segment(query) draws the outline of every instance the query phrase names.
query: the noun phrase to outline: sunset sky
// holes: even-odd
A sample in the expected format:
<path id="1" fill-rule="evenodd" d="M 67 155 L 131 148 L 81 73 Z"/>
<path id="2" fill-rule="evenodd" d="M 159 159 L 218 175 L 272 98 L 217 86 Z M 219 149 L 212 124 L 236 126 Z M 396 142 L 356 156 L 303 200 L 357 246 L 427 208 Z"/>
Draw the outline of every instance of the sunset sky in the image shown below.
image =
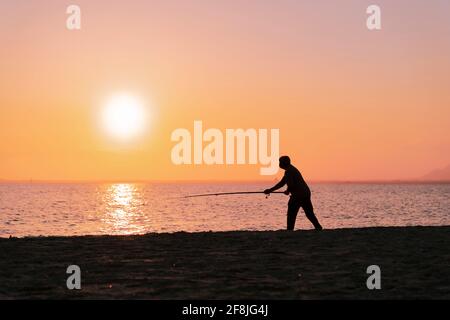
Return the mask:
<path id="1" fill-rule="evenodd" d="M 280 128 L 280 153 L 289 155 L 308 180 L 387 180 L 416 178 L 450 163 L 450 4 L 449 0 L 353 1 L 176 1 L 8 0 L 0 3 L 0 179 L 22 180 L 272 180 L 281 176 L 260 176 L 259 165 L 176 166 L 171 161 L 171 132 L 179 127 L 193 130 L 193 120 L 202 120 L 205 128 Z M 109 135 L 102 126 L 101 113 L 110 98 L 124 91 L 142 102 L 147 120 L 144 130 L 134 139 L 124 141 Z M 366 27 L 366 7 L 375 3 L 382 8 L 382 31 L 369 31 Z M 66 9 L 72 3 L 81 7 L 82 30 L 69 31 L 66 27 Z"/>

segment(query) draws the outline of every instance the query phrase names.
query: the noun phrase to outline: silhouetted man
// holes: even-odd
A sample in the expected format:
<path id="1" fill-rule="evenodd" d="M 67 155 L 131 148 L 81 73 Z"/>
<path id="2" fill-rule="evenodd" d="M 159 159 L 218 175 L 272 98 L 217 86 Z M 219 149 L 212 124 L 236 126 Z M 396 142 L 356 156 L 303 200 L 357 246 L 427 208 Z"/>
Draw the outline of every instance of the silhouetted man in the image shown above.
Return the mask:
<path id="1" fill-rule="evenodd" d="M 322 230 L 322 227 L 314 214 L 313 207 L 311 200 L 311 193 L 309 188 L 298 169 L 293 166 L 288 156 L 283 156 L 279 158 L 279 167 L 285 170 L 285 173 L 281 181 L 271 188 L 264 191 L 265 194 L 269 194 L 287 184 L 288 187 L 284 194 L 291 194 L 288 204 L 287 221 L 287 230 L 294 230 L 297 214 L 301 206 L 302 207 L 307 217 L 314 226 L 316 230 Z"/>

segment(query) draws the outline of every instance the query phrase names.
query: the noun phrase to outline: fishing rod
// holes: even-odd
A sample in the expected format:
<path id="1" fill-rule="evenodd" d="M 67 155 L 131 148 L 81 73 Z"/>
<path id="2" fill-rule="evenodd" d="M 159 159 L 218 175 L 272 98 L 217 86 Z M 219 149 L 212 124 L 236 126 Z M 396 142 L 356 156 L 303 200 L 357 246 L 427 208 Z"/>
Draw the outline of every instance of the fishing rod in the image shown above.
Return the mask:
<path id="1" fill-rule="evenodd" d="M 230 192 L 212 193 L 203 194 L 189 195 L 182 197 L 184 198 L 203 197 L 210 196 L 230 195 L 247 194 L 265 194 L 264 191 L 247 191 L 245 192 Z M 270 192 L 273 193 L 284 194 L 284 192 L 278 192 Z M 271 195 L 269 194 L 271 193 L 267 194 L 265 195 L 267 196 Z"/>

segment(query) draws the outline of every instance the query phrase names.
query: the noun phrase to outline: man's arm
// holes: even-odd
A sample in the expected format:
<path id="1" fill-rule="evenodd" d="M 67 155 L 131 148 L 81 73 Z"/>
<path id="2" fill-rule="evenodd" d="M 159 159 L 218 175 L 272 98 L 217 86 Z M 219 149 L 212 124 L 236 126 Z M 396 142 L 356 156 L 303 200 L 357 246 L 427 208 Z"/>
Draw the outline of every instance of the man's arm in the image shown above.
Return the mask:
<path id="1" fill-rule="evenodd" d="M 283 177 L 276 185 L 269 189 L 267 189 L 263 192 L 267 194 L 268 194 L 279 189 L 285 185 L 286 183 L 286 178 L 284 175 Z"/>

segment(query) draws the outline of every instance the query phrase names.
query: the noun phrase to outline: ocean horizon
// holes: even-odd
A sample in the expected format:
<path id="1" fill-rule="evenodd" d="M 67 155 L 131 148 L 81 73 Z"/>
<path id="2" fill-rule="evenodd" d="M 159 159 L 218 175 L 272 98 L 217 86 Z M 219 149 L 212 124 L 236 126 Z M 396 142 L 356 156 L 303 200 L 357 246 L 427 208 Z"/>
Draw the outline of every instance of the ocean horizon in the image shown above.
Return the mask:
<path id="1" fill-rule="evenodd" d="M 107 235 L 126 235 L 152 233 L 220 231 L 256 231 L 279 230 L 285 228 L 288 196 L 281 194 L 273 194 L 266 198 L 263 194 L 217 196 L 194 198 L 183 198 L 188 195 L 207 193 L 244 191 L 261 191 L 270 186 L 266 183 L 208 183 L 204 182 L 190 183 L 91 183 L 0 183 L 0 237 Z M 325 229 L 403 226 L 439 226 L 450 225 L 450 214 L 448 210 L 450 203 L 450 183 L 373 183 L 349 182 L 319 183 L 310 183 L 315 212 Z M 296 229 L 313 229 L 301 209 L 297 218 Z"/>

